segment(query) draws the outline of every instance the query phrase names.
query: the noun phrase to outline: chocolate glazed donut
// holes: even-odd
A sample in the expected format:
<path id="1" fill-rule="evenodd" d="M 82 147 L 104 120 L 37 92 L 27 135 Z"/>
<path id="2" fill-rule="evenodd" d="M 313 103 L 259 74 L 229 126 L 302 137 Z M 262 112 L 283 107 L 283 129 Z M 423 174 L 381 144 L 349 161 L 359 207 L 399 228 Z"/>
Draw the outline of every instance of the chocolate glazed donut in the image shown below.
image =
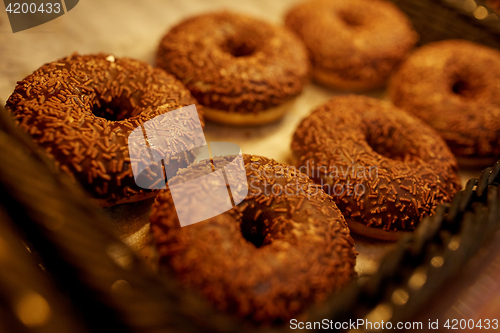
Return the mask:
<path id="1" fill-rule="evenodd" d="M 306 49 L 298 38 L 288 30 L 248 16 L 229 12 L 218 12 L 189 18 L 171 29 L 161 40 L 156 57 L 157 66 L 173 74 L 185 84 L 199 102 L 205 106 L 206 119 L 232 125 L 258 125 L 274 121 L 280 118 L 286 113 L 309 79 L 309 62 Z"/>
<path id="2" fill-rule="evenodd" d="M 104 54 L 80 56 L 76 54 L 45 65 L 18 83 L 7 104 L 20 128 L 30 134 L 33 138 L 55 161 L 58 168 L 76 180 L 103 206 L 140 200 L 156 194 L 136 186 L 131 166 L 127 138 L 133 130 L 159 115 L 196 103 L 189 91 L 172 76 L 159 69 L 155 69 L 145 63 L 127 58 L 118 58 Z M 167 158 L 165 164 L 171 166 L 173 170 L 189 165 L 194 159 L 193 153 L 186 152 Z M 191 137 L 189 126 L 182 126 L 173 132 L 174 139 L 181 141 Z M 179 113 L 178 124 L 185 122 Z M 173 155 L 174 151 L 167 151 L 166 154 Z"/>
<path id="3" fill-rule="evenodd" d="M 391 80 L 389 87 L 389 94 L 394 104 L 420 118 L 440 133 L 456 156 L 460 165 L 467 166 L 485 166 L 493 164 L 500 157 L 500 51 L 482 45 L 463 40 L 446 40 L 425 45 L 411 54 Z"/>
<path id="4" fill-rule="evenodd" d="M 299 4 L 291 9 L 286 15 L 285 20 L 286 26 L 295 31 L 304 42 L 308 50 L 312 62 L 314 79 L 321 83 L 338 89 L 357 90 L 365 90 L 380 87 L 384 85 L 392 72 L 406 55 L 414 46 L 418 37 L 409 20 L 399 8 L 389 1 L 369 0 L 313 0 Z"/>
<path id="5" fill-rule="evenodd" d="M 300 123 L 293 137 L 292 148 L 298 169 L 306 173 L 317 183 L 322 185 L 325 191 L 331 195 L 346 218 L 351 231 L 370 237 L 386 240 L 395 240 L 406 232 L 413 230 L 424 216 L 432 214 L 438 204 L 450 201 L 453 194 L 461 188 L 455 158 L 446 145 L 436 132 L 419 120 L 385 102 L 367 97 L 351 95 L 333 98 L 325 104 L 319 107 Z"/>
<path id="6" fill-rule="evenodd" d="M 354 244 L 342 215 L 329 196 L 308 178 L 293 167 L 263 157 L 243 155 L 248 184 L 248 194 L 242 202 L 228 211 L 207 220 L 181 228 L 176 213 L 178 202 L 175 207 L 169 189 L 161 191 L 155 199 L 150 220 L 151 228 L 160 258 L 160 267 L 172 271 L 182 283 L 198 290 L 218 308 L 257 323 L 274 324 L 281 323 L 295 316 L 309 304 L 320 301 L 346 284 L 354 277 L 355 255 Z M 178 183 L 182 183 L 212 171 L 213 166 L 205 161 L 182 170 L 169 183 L 170 187 Z M 194 186 L 183 196 L 187 201 L 202 200 L 199 186 Z M 215 166 L 230 162 L 231 157 L 215 158 Z M 217 204 L 218 198 L 213 196 L 213 204 Z"/>

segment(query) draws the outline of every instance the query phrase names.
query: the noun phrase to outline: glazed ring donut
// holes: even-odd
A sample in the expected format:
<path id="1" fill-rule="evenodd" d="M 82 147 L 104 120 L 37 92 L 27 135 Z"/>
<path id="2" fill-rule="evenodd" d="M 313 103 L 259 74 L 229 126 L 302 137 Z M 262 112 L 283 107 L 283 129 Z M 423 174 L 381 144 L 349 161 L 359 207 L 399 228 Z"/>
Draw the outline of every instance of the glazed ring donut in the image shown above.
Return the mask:
<path id="1" fill-rule="evenodd" d="M 59 169 L 68 174 L 77 181 L 103 206 L 140 200 L 153 196 L 154 192 L 137 187 L 132 172 L 127 142 L 128 136 L 133 130 L 145 122 L 159 115 L 196 102 L 188 90 L 172 76 L 159 69 L 155 69 L 143 62 L 125 58 L 116 58 L 111 55 L 100 54 L 83 56 L 75 55 L 44 65 L 19 83 L 6 103 L 21 129 L 30 134 L 36 142 L 44 148 L 49 155 L 54 158 Z M 170 162 L 171 167 L 185 167 L 195 159 L 191 152 L 173 157 Z M 188 130 L 183 129 L 175 133 L 180 141 Z"/>
<path id="2" fill-rule="evenodd" d="M 312 62 L 314 79 L 318 82 L 334 88 L 350 90 L 365 90 L 384 86 L 391 73 L 415 44 L 418 37 L 407 17 L 393 4 L 386 1 L 370 0 L 316 0 L 305 2 L 296 6 L 289 11 L 285 18 L 286 26 L 295 31 L 304 42 L 309 52 Z"/>
<path id="3" fill-rule="evenodd" d="M 219 309 L 258 323 L 274 324 L 289 320 L 313 302 L 318 302 L 348 283 L 355 275 L 355 256 L 354 244 L 344 218 L 329 196 L 308 178 L 293 167 L 263 157 L 243 155 L 248 183 L 248 194 L 242 202 L 228 211 L 207 220 L 180 228 L 176 212 L 179 206 L 174 207 L 172 197 L 168 189 L 160 192 L 155 199 L 150 220 L 152 233 L 158 249 L 160 268 L 171 270 L 183 284 L 198 290 Z M 170 187 L 177 182 L 182 183 L 212 170 L 211 164 L 205 163 L 190 166 L 168 182 Z M 183 197 L 187 200 L 202 200 L 199 186 L 195 186 Z M 227 163 L 231 157 L 216 158 L 215 163 Z M 217 204 L 218 198 L 214 197 L 212 203 Z"/>
<path id="4" fill-rule="evenodd" d="M 300 40 L 287 30 L 247 16 L 228 12 L 222 12 L 197 16 L 184 21 L 170 30 L 162 39 L 156 57 L 157 66 L 173 74 L 185 84 L 197 100 L 205 106 L 205 117 L 210 120 L 231 125 L 258 125 L 274 121 L 282 117 L 290 108 L 296 96 L 300 94 L 308 79 L 309 63 L 306 51 Z"/>
<path id="5" fill-rule="evenodd" d="M 353 95 L 334 98 L 316 109 L 300 123 L 293 137 L 292 148 L 299 171 L 306 173 L 328 193 L 332 195 L 335 202 L 344 215 L 351 231 L 370 237 L 385 240 L 395 240 L 405 233 L 413 230 L 424 216 L 432 214 L 438 204 L 450 201 L 453 194 L 461 188 L 455 158 L 439 135 L 419 120 L 385 102 L 366 97 Z"/>
<path id="6" fill-rule="evenodd" d="M 439 132 L 458 159 L 459 165 L 492 165 L 500 155 L 500 52 L 485 46 L 462 40 L 448 40 L 429 44 L 418 49 L 402 64 L 400 69 L 391 80 L 389 87 L 389 93 L 394 104 L 422 119 Z"/>

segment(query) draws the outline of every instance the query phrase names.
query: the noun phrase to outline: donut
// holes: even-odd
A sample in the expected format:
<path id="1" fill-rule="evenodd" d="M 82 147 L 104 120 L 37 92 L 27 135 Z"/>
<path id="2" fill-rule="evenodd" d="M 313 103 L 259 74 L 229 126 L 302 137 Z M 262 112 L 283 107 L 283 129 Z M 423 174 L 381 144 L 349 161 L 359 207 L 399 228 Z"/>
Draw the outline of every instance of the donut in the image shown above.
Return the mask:
<path id="1" fill-rule="evenodd" d="M 425 45 L 411 54 L 391 80 L 389 87 L 389 95 L 394 104 L 420 118 L 436 130 L 443 137 L 462 166 L 484 166 L 494 164 L 500 155 L 500 51 L 465 40 L 446 40 Z"/>
<path id="2" fill-rule="evenodd" d="M 299 171 L 305 173 L 330 194 L 345 217 L 351 231 L 361 235 L 382 240 L 393 241 L 415 229 L 419 222 L 424 216 L 433 214 L 437 205 L 451 200 L 452 195 L 461 188 L 457 170 L 456 160 L 445 143 L 434 130 L 418 119 L 386 102 L 363 96 L 348 95 L 334 98 L 316 109 L 300 123 L 293 136 L 292 143 L 293 158 Z"/>
<path id="3" fill-rule="evenodd" d="M 184 83 L 194 96 L 204 107 L 206 119 L 217 122 L 236 126 L 265 124 L 280 119 L 290 108 L 297 95 L 301 93 L 309 77 L 309 61 L 305 48 L 298 38 L 284 28 L 272 25 L 254 18 L 230 12 L 218 12 L 189 18 L 171 29 L 162 39 L 157 52 L 156 61 L 157 66 L 174 75 Z"/>
<path id="4" fill-rule="evenodd" d="M 131 165 L 127 140 L 130 133 L 147 121 L 167 112 L 196 103 L 189 91 L 177 80 L 172 76 L 143 62 L 126 58 L 116 58 L 109 54 L 86 55 L 75 54 L 45 65 L 18 83 L 6 104 L 20 128 L 31 135 L 34 141 L 40 145 L 55 162 L 57 168 L 71 176 L 75 181 L 80 183 L 99 205 L 104 206 L 141 200 L 154 196 L 156 192 L 138 187 L 135 182 Z M 165 163 L 173 167 L 185 167 L 195 160 L 193 153 L 188 152 L 167 158 Z M 175 133 L 177 139 L 181 141 L 190 130 L 185 128 Z"/>
<path id="5" fill-rule="evenodd" d="M 285 21 L 286 26 L 295 31 L 304 42 L 311 58 L 313 78 L 320 83 L 334 88 L 348 90 L 367 90 L 384 86 L 391 73 L 416 43 L 418 36 L 407 17 L 393 4 L 387 1 L 371 0 L 315 0 L 302 3 L 294 7 L 286 14 Z"/>
<path id="6" fill-rule="evenodd" d="M 248 184 L 248 193 L 243 201 L 224 213 L 198 223 L 180 228 L 176 212 L 169 189 L 160 191 L 155 200 L 150 218 L 152 235 L 159 255 L 159 266 L 161 271 L 173 272 L 183 285 L 198 291 L 220 310 L 259 324 L 279 324 L 295 316 L 308 305 L 321 301 L 344 286 L 356 276 L 354 269 L 356 256 L 353 239 L 342 215 L 329 196 L 308 178 L 293 167 L 264 157 L 249 155 L 243 155 Z M 186 182 L 212 170 L 213 166 L 206 162 L 192 165 L 181 171 L 169 181 L 169 185 Z M 183 196 L 188 200 L 203 200 L 198 186 L 194 186 Z M 230 156 L 216 158 L 214 165 L 228 163 Z M 213 203 L 217 204 L 218 197 L 212 197 Z M 220 185 L 226 187 L 224 180 Z"/>

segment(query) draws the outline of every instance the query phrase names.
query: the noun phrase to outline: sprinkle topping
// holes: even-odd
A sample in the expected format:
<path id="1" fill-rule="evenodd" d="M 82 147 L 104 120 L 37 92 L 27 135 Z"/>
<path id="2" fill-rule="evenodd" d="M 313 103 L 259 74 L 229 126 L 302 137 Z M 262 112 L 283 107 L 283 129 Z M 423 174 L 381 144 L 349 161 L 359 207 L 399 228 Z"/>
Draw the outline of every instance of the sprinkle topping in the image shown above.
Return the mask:
<path id="1" fill-rule="evenodd" d="M 160 257 L 160 264 L 172 270 L 183 283 L 198 289 L 218 308 L 261 323 L 276 323 L 288 320 L 296 315 L 309 304 L 323 299 L 349 282 L 354 276 L 355 257 L 354 244 L 342 215 L 329 196 L 308 178 L 292 167 L 263 157 L 244 155 L 245 167 L 249 189 L 247 197 L 234 208 L 211 219 L 180 228 L 169 190 L 160 191 L 153 206 L 151 218 L 151 228 Z M 182 171 L 168 183 L 183 182 L 205 174 L 213 168 L 205 160 Z M 192 191 L 184 196 L 184 200 L 200 200 L 203 194 L 197 186 L 193 186 Z M 221 166 L 230 162 L 232 157 L 214 158 L 214 165 Z"/>
<path id="2" fill-rule="evenodd" d="M 413 230 L 421 219 L 426 215 L 432 214 L 438 204 L 450 201 L 453 194 L 461 188 L 455 158 L 439 135 L 421 121 L 394 107 L 391 104 L 367 97 L 351 95 L 333 98 L 325 104 L 319 107 L 300 123 L 293 137 L 292 149 L 297 160 L 297 167 L 307 174 L 330 194 L 348 220 L 352 219 L 365 225 L 383 229 L 404 231 Z"/>
<path id="3" fill-rule="evenodd" d="M 285 21 L 286 26 L 295 31 L 304 42 L 309 52 L 315 73 L 319 72 L 337 76 L 348 81 L 368 82 L 377 81 L 384 83 L 392 71 L 414 46 L 418 37 L 409 20 L 397 6 L 388 1 L 354 0 L 315 0 L 303 2 L 294 7 L 286 14 Z"/>
<path id="4" fill-rule="evenodd" d="M 303 87 L 308 80 L 309 62 L 305 48 L 295 35 L 284 28 L 271 25 L 263 21 L 243 15 L 227 12 L 200 15 L 186 20 L 170 30 L 161 41 L 156 58 L 157 66 L 173 74 L 184 83 L 200 103 L 211 108 L 243 113 L 257 112 L 285 103 L 301 93 Z"/>
<path id="5" fill-rule="evenodd" d="M 464 40 L 448 40 L 428 44 L 416 50 L 403 64 L 392 80 L 388 90 L 394 104 L 422 119 L 441 134 L 456 156 L 470 158 L 481 157 L 497 159 L 500 155 L 500 51 Z"/>
<path id="6" fill-rule="evenodd" d="M 194 99 L 186 88 L 172 76 L 159 69 L 155 69 L 145 63 L 131 59 L 102 54 L 82 56 L 75 54 L 52 63 L 46 64 L 18 83 L 14 92 L 7 101 L 7 105 L 21 129 L 30 134 L 36 142 L 44 148 L 49 156 L 55 159 L 58 167 L 82 184 L 89 193 L 106 205 L 144 193 L 144 191 L 136 186 L 132 173 L 127 143 L 128 136 L 132 130 L 158 115 L 195 103 Z M 186 166 L 195 159 L 193 155 L 182 158 L 177 158 L 176 163 Z M 180 140 L 190 134 L 187 129 L 179 129 L 173 135 Z"/>

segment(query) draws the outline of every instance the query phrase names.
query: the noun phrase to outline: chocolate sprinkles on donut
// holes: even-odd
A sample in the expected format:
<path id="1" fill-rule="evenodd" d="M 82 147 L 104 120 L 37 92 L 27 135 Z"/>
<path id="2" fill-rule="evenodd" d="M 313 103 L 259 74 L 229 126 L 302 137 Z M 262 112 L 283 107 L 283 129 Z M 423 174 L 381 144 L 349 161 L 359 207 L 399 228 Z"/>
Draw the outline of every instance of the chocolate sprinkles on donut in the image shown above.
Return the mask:
<path id="1" fill-rule="evenodd" d="M 298 38 L 284 27 L 274 26 L 266 22 L 244 15 L 228 12 L 218 12 L 192 17 L 173 27 L 162 39 L 159 46 L 156 59 L 157 66 L 173 74 L 183 82 L 199 102 L 204 105 L 206 118 L 210 120 L 231 125 L 258 125 L 274 121 L 284 116 L 309 79 L 309 62 L 306 49 Z"/>
<path id="2" fill-rule="evenodd" d="M 344 286 L 355 277 L 355 257 L 354 244 L 342 215 L 329 196 L 306 176 L 300 173 L 293 167 L 259 156 L 243 155 L 248 184 L 248 195 L 241 203 L 224 213 L 204 221 L 184 227 L 180 227 L 173 201 L 169 189 L 160 191 L 155 200 L 150 219 L 152 232 L 160 258 L 160 267 L 172 271 L 183 284 L 199 291 L 219 309 L 261 324 L 276 324 L 285 322 L 300 313 L 307 305 L 324 300 L 327 296 Z M 183 183 L 213 170 L 210 162 L 205 161 L 180 171 L 177 176 L 168 181 L 172 187 L 178 182 Z M 196 186 L 183 198 L 197 202 L 203 194 Z M 214 165 L 230 163 L 232 156 L 215 158 Z M 214 205 L 221 198 L 213 197 Z"/>
<path id="3" fill-rule="evenodd" d="M 308 50 L 313 69 L 313 76 L 316 81 L 334 88 L 350 90 L 367 90 L 384 86 L 391 73 L 399 64 L 416 43 L 418 36 L 414 30 L 410 21 L 400 9 L 392 2 L 379 0 L 314 0 L 301 3 L 293 7 L 286 15 L 285 20 L 286 26 L 293 30 L 304 42 Z"/>
<path id="4" fill-rule="evenodd" d="M 7 105 L 21 129 L 30 134 L 37 143 L 44 148 L 48 155 L 54 158 L 57 167 L 77 181 L 103 206 L 140 200 L 153 196 L 154 192 L 137 187 L 132 172 L 127 141 L 128 135 L 136 128 L 159 115 L 182 107 L 196 103 L 189 91 L 171 75 L 137 60 L 125 58 L 116 58 L 112 55 L 103 54 L 82 56 L 75 54 L 43 66 L 17 84 L 14 92 L 7 101 Z M 171 157 L 167 163 L 177 167 L 185 167 L 195 159 L 191 152 Z M 181 131 L 176 133 L 176 138 L 181 141 L 187 133 Z"/>
<path id="5" fill-rule="evenodd" d="M 461 188 L 455 158 L 439 135 L 423 122 L 386 102 L 367 97 L 351 95 L 333 98 L 313 111 L 310 115 L 301 122 L 294 134 L 291 146 L 298 169 L 305 172 L 331 195 L 344 215 L 352 231 L 370 237 L 386 240 L 395 240 L 406 232 L 414 230 L 422 218 L 433 213 L 436 206 L 441 203 L 450 201 L 453 194 Z"/>
<path id="6" fill-rule="evenodd" d="M 389 94 L 394 104 L 420 118 L 440 133 L 457 158 L 460 165 L 467 166 L 488 166 L 496 162 L 500 155 L 500 51 L 465 40 L 447 40 L 427 44 L 411 54 L 392 78 L 389 87 Z"/>

